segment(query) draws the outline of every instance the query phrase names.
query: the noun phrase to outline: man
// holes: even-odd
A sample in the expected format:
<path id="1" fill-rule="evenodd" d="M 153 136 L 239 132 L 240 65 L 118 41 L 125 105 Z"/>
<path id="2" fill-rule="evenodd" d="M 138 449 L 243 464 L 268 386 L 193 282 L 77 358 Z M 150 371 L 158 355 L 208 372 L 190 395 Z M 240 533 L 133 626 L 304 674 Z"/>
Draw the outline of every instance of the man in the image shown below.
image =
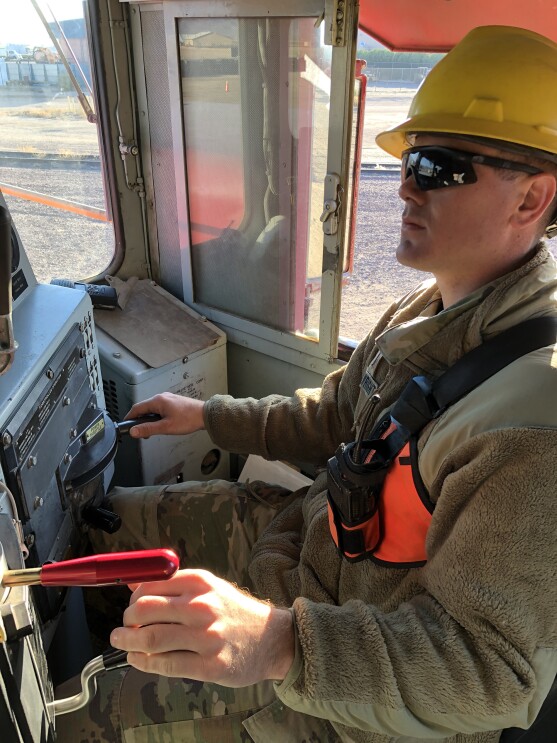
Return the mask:
<path id="1" fill-rule="evenodd" d="M 111 506 L 123 515 L 124 533 L 98 539 L 98 549 L 165 545 L 179 548 L 187 568 L 168 582 L 136 586 L 122 626 L 111 634 L 111 644 L 127 651 L 130 664 L 151 677 L 133 671 L 109 673 L 90 712 L 100 740 L 255 741 L 259 743 L 316 741 L 497 743 L 504 728 L 531 726 L 557 672 L 556 490 L 557 460 L 556 356 L 553 344 L 525 354 L 482 383 L 419 430 L 409 452 L 389 468 L 380 498 L 384 502 L 396 467 L 411 466 L 412 477 L 405 482 L 414 516 L 393 524 L 402 535 L 389 554 L 376 550 L 369 559 L 345 559 L 337 549 L 341 525 L 327 504 L 327 478 L 323 472 L 306 492 L 292 493 L 258 483 L 251 489 L 228 483 L 186 484 L 132 493 L 116 489 Z M 369 437 L 415 375 L 437 379 L 468 352 L 529 318 L 557 315 L 557 269 L 540 239 L 554 220 L 557 164 L 557 45 L 536 34 L 515 28 L 485 27 L 473 31 L 427 76 L 404 123 L 378 136 L 379 145 L 402 159 L 401 199 L 405 202 L 397 260 L 435 276 L 390 308 L 345 367 L 327 377 L 320 390 L 300 390 L 291 398 L 272 396 L 259 401 L 217 396 L 206 403 L 165 394 L 134 406 L 129 416 L 158 412 L 163 420 L 135 427 L 132 435 L 185 434 L 205 427 L 221 448 L 276 459 L 303 459 L 323 468 L 341 443 Z M 90 740 L 90 723 L 60 719 L 61 740 Z M 381 502 L 383 524 L 372 526 L 385 531 L 390 515 Z M 428 526 L 420 537 L 418 517 Z"/>

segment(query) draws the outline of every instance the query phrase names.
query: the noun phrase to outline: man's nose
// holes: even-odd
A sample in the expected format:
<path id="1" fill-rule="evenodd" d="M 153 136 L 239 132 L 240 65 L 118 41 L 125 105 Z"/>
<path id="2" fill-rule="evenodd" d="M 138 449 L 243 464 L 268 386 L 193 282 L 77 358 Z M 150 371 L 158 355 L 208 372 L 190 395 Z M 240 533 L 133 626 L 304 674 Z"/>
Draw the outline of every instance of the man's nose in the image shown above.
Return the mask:
<path id="1" fill-rule="evenodd" d="M 415 178 L 410 168 L 406 170 L 406 174 L 401 173 L 401 184 L 398 190 L 399 197 L 404 201 L 410 199 L 418 203 L 422 203 L 425 199 L 425 193 L 419 189 Z"/>

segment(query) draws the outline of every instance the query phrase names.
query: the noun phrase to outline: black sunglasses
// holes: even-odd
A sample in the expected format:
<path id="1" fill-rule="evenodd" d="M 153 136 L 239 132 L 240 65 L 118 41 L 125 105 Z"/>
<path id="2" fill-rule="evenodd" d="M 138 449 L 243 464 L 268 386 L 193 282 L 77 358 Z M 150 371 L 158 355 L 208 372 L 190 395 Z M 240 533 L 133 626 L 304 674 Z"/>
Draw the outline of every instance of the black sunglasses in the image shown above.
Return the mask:
<path id="1" fill-rule="evenodd" d="M 459 150 L 435 145 L 412 147 L 402 153 L 401 177 L 405 181 L 410 175 L 414 176 L 418 188 L 422 191 L 471 184 L 478 180 L 473 166 L 474 163 L 507 170 L 524 172 L 530 174 L 539 174 L 541 170 L 524 163 Z"/>

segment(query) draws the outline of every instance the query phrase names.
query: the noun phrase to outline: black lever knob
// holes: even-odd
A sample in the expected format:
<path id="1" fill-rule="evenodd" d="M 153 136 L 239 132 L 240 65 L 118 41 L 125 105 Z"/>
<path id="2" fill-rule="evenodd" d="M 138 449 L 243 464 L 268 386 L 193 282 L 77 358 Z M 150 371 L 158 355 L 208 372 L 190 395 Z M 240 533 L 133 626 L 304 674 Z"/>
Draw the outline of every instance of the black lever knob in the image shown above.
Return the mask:
<path id="1" fill-rule="evenodd" d="M 100 507 L 86 506 L 81 513 L 83 521 L 91 526 L 102 530 L 110 534 L 114 534 L 121 527 L 121 517 L 105 508 Z"/>
<path id="2" fill-rule="evenodd" d="M 158 421 L 162 419 L 161 415 L 155 414 L 147 414 L 134 419 L 125 420 L 115 424 L 119 437 L 124 434 L 129 434 L 131 428 L 137 425 L 145 423 Z"/>

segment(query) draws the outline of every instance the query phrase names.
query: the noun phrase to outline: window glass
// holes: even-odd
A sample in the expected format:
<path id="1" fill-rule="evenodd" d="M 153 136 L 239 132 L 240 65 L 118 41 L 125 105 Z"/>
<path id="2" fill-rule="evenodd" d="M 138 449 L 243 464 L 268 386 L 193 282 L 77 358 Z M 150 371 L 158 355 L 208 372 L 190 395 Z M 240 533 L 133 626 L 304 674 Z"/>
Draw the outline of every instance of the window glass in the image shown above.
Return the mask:
<path id="1" fill-rule="evenodd" d="M 182 19 L 178 23 L 193 283 L 195 301 L 286 331 L 317 336 L 320 294 L 311 292 L 314 284 L 318 284 L 322 270 L 323 233 L 320 218 L 323 208 L 323 192 L 327 155 L 331 49 L 323 44 L 322 28 L 315 28 L 315 18 Z"/>
<path id="2" fill-rule="evenodd" d="M 391 52 L 365 34 L 359 33 L 357 57 L 365 61 L 367 82 L 357 217 L 352 270 L 347 270 L 343 280 L 340 325 L 340 337 L 359 340 L 367 334 L 391 303 L 419 283 L 426 275 L 398 264 L 394 253 L 400 237 L 400 222 L 403 205 L 398 195 L 400 180 L 400 162 L 375 145 L 376 134 L 405 119 L 411 101 L 422 79 L 442 55 Z"/>
<path id="3" fill-rule="evenodd" d="M 0 185 L 38 280 L 47 283 L 53 276 L 75 280 L 95 276 L 110 263 L 114 252 L 114 236 L 104 192 L 101 157 L 93 107 L 91 68 L 84 15 L 84 4 L 79 0 L 51 0 L 38 3 L 46 22 L 46 28 L 30 0 L 19 0 L 15 3 L 0 3 Z M 71 77 L 85 97 L 82 105 Z M 65 68 L 64 56 L 70 71 Z"/>
<path id="4" fill-rule="evenodd" d="M 398 264 L 394 255 L 400 236 L 400 223 L 403 204 L 398 195 L 400 180 L 400 162 L 380 149 L 375 143 L 375 136 L 380 132 L 404 120 L 418 86 L 434 65 L 442 58 L 442 54 L 391 52 L 367 35 L 359 33 L 357 57 L 366 61 L 367 86 L 355 240 L 352 267 L 346 265 L 343 283 L 340 328 L 341 339 L 361 340 L 367 334 L 391 303 L 409 291 L 429 275 Z M 548 242 L 549 249 L 557 256 L 557 238 Z"/>

